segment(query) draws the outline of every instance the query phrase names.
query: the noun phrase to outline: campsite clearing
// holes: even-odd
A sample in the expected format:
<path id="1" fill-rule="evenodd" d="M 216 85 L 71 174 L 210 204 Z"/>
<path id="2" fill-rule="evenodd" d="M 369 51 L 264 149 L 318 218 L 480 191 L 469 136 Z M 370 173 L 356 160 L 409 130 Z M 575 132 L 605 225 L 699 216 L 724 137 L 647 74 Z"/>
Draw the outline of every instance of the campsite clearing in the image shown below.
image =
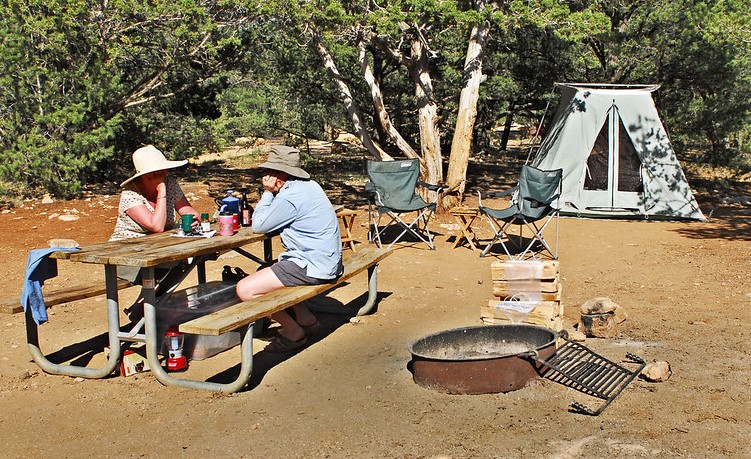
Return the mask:
<path id="1" fill-rule="evenodd" d="M 664 383 L 633 382 L 598 418 L 568 413 L 567 406 L 573 399 L 587 403 L 592 399 L 545 380 L 508 394 L 450 396 L 422 388 L 411 381 L 409 345 L 421 337 L 446 329 L 480 324 L 481 310 L 493 296 L 490 266 L 495 257 L 482 258 L 465 246 L 451 249 L 456 222 L 448 212 L 435 221 L 437 250 L 401 247 L 382 262 L 379 272 L 380 299 L 375 313 L 352 320 L 321 314 L 323 326 L 309 347 L 292 356 L 258 356 L 250 389 L 230 396 L 162 386 L 150 373 L 94 381 L 42 374 L 29 358 L 21 315 L 2 315 L 0 342 L 0 428 L 4 457 L 181 457 L 484 458 L 591 457 L 738 458 L 751 456 L 751 408 L 748 328 L 751 321 L 751 208 L 739 203 L 719 206 L 708 223 L 562 219 L 560 264 L 565 326 L 570 328 L 583 301 L 599 296 L 611 297 L 630 315 L 614 340 L 588 339 L 585 344 L 604 356 L 620 362 L 626 352 L 670 362 L 674 375 Z M 107 240 L 114 224 L 118 196 L 93 195 L 90 199 L 42 204 L 36 201 L 0 214 L 0 223 L 10 236 L 0 249 L 2 268 L 0 283 L 8 295 L 20 291 L 27 252 L 57 237 L 73 238 L 83 245 Z M 50 349 L 67 345 L 62 338 L 74 334 L 81 342 L 104 332 L 96 328 L 105 313 L 104 300 L 94 298 L 52 308 L 43 334 Z M 96 267 L 60 262 L 60 276 L 49 281 L 51 288 L 98 278 L 103 274 Z M 237 359 L 235 348 L 212 359 L 191 364 L 190 370 L 219 378 Z M 205 182 L 182 182 L 200 212 L 214 209 Z M 221 259 L 206 275 L 217 280 L 223 263 L 250 269 L 241 256 Z M 337 289 L 335 298 L 346 304 L 362 293 L 361 284 L 350 290 Z M 222 176 L 200 175 L 213 188 L 223 188 Z M 353 229 L 357 241 L 365 241 L 363 218 Z M 481 241 L 490 234 L 479 222 L 474 228 Z M 82 356 L 96 365 L 102 353 Z M 76 221 L 58 220 L 57 215 L 79 215 Z M 125 288 L 123 302 L 138 292 Z M 751 195 L 749 187 L 737 194 Z"/>

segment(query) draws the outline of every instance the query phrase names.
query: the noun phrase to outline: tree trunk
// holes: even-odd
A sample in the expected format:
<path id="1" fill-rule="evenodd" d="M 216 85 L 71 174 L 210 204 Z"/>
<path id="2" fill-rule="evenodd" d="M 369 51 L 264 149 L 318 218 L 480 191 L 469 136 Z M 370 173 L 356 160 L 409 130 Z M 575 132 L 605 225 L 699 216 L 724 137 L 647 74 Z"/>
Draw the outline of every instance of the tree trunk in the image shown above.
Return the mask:
<path id="1" fill-rule="evenodd" d="M 365 80 L 370 88 L 374 109 L 383 130 L 389 138 L 399 149 L 403 153 L 410 158 L 419 158 L 418 154 L 414 150 L 401 135 L 393 125 L 384 104 L 382 95 L 379 84 L 374 76 L 367 57 L 365 46 L 362 37 L 358 37 L 357 45 L 358 53 L 358 61 L 362 70 Z"/>
<path id="2" fill-rule="evenodd" d="M 349 89 L 337 69 L 333 59 L 324 44 L 319 32 L 311 28 L 310 30 L 314 48 L 321 58 L 328 75 L 337 89 L 345 105 L 347 113 L 355 129 L 355 133 L 369 153 L 377 160 L 382 160 L 385 158 L 390 158 L 384 151 L 373 142 L 371 137 L 365 128 L 362 122 L 360 113 Z"/>
<path id="3" fill-rule="evenodd" d="M 486 77 L 482 73 L 482 62 L 485 43 L 490 25 L 484 22 L 473 27 L 471 34 L 464 66 L 464 85 L 461 92 L 457 120 L 452 143 L 447 174 L 447 185 L 450 191 L 443 196 L 440 203 L 440 208 L 444 210 L 460 204 L 465 190 L 467 170 L 472 142 L 472 138 L 475 121 L 477 114 L 477 103 L 479 96 L 479 87 Z M 476 5 L 476 10 L 481 11 L 485 8 L 486 0 L 480 0 Z"/>
<path id="4" fill-rule="evenodd" d="M 507 150 L 508 143 L 510 136 L 510 132 L 512 127 L 514 114 L 515 110 L 515 105 L 514 101 L 510 101 L 509 104 L 508 114 L 507 114 L 502 135 L 502 138 L 500 143 L 499 150 L 503 151 Z"/>
<path id="5" fill-rule="evenodd" d="M 411 69 L 415 85 L 415 91 L 418 107 L 421 148 L 422 157 L 421 166 L 421 176 L 424 181 L 433 184 L 443 183 L 443 175 L 440 142 L 440 134 L 438 126 L 437 107 L 433 93 L 432 82 L 429 72 L 428 58 L 424 43 L 416 35 L 412 42 L 411 49 L 413 65 Z"/>

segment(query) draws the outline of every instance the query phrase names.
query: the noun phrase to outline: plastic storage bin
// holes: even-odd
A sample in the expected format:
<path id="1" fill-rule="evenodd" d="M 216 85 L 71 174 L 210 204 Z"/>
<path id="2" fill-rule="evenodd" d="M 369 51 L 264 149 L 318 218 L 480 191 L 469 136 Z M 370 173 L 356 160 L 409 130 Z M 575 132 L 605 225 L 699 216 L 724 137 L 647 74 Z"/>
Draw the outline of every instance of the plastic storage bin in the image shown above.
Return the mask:
<path id="1" fill-rule="evenodd" d="M 212 281 L 172 293 L 167 301 L 157 308 L 157 333 L 162 337 L 170 325 L 177 325 L 235 304 L 240 301 L 235 292 L 235 284 Z M 212 356 L 241 343 L 241 332 L 233 331 L 217 336 L 185 334 L 183 350 L 183 355 L 192 360 L 201 360 Z M 166 349 L 163 342 L 160 346 L 160 354 L 165 355 Z"/>

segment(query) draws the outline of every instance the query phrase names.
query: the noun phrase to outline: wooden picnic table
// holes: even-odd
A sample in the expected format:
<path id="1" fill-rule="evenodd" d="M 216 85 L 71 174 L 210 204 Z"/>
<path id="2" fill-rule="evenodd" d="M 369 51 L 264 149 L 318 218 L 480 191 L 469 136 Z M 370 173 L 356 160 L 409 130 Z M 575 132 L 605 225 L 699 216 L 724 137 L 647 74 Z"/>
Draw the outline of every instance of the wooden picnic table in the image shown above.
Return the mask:
<path id="1" fill-rule="evenodd" d="M 107 315 L 110 353 L 105 364 L 100 368 L 90 368 L 74 365 L 54 364 L 39 349 L 38 328 L 31 315 L 31 307 L 26 310 L 27 343 L 34 361 L 47 373 L 89 378 L 103 378 L 113 373 L 118 367 L 122 357 L 121 342 L 145 342 L 149 367 L 160 382 L 166 385 L 184 385 L 200 384 L 200 381 L 188 381 L 184 384 L 166 372 L 159 361 L 158 350 L 163 337 L 157 335 L 156 306 L 169 297 L 169 293 L 184 279 L 193 268 L 198 268 L 198 283 L 206 282 L 204 262 L 215 258 L 221 253 L 233 250 L 260 263 L 268 263 L 272 261 L 271 236 L 253 233 L 250 228 L 242 228 L 232 236 L 192 237 L 175 237 L 175 231 L 150 235 L 143 237 L 103 243 L 86 246 L 75 252 L 52 252 L 51 258 L 103 265 L 105 270 L 105 286 L 107 302 Z M 142 284 L 144 296 L 144 317 L 130 331 L 121 331 L 117 270 L 118 265 L 142 268 Z M 156 294 L 155 267 L 165 264 L 188 260 L 188 268 L 176 283 L 157 301 Z M 261 241 L 265 244 L 263 258 L 258 257 L 246 251 L 241 247 Z"/>
<path id="2" fill-rule="evenodd" d="M 67 259 L 74 262 L 92 263 L 94 264 L 132 266 L 145 268 L 195 257 L 238 249 L 243 246 L 255 242 L 264 241 L 266 256 L 270 254 L 270 238 L 263 234 L 253 233 L 250 228 L 242 227 L 233 236 L 193 237 L 176 237 L 174 231 L 160 233 L 138 238 L 133 238 L 108 242 L 82 247 L 77 251 L 63 251 L 51 253 L 50 258 Z"/>

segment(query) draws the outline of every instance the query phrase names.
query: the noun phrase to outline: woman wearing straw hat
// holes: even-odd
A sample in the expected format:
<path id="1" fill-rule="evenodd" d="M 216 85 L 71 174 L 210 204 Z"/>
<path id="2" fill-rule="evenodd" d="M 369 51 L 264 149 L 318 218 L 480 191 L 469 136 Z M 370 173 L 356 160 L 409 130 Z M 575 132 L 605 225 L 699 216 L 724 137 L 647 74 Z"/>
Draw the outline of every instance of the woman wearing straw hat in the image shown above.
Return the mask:
<path id="1" fill-rule="evenodd" d="M 268 233 L 281 231 L 281 238 L 285 251 L 279 255 L 277 263 L 253 273 L 239 281 L 236 287 L 237 297 L 245 301 L 287 286 L 323 284 L 336 281 L 343 273 L 341 240 L 338 221 L 333 208 L 323 189 L 300 167 L 300 155 L 297 149 L 284 146 L 273 146 L 267 161 L 259 166 L 263 172 L 262 182 L 264 191 L 255 208 L 252 221 L 253 232 Z M 318 326 L 318 320 L 303 303 L 291 307 L 294 317 L 284 310 L 270 316 L 281 325 L 281 330 L 265 350 L 271 352 L 285 352 L 303 347 L 307 342 L 307 333 Z"/>
<path id="2" fill-rule="evenodd" d="M 176 217 L 175 212 L 180 215 L 195 214 L 194 225 L 198 224 L 200 216 L 188 201 L 176 180 L 167 171 L 187 164 L 187 160 L 175 161 L 168 161 L 162 152 L 152 145 L 137 149 L 132 156 L 136 173 L 121 184 L 122 192 L 118 212 L 118 219 L 111 240 L 118 240 L 162 232 L 175 228 Z"/>
<path id="3" fill-rule="evenodd" d="M 195 216 L 193 226 L 197 225 L 200 215 L 190 204 L 176 180 L 168 171 L 187 164 L 187 160 L 177 161 L 167 160 L 162 152 L 151 144 L 136 150 L 131 156 L 137 173 L 120 184 L 123 189 L 120 200 L 116 225 L 110 241 L 144 236 L 153 233 L 160 233 L 175 228 L 176 214 L 181 215 L 191 214 Z M 137 283 L 140 283 L 140 268 L 120 266 L 118 270 L 118 277 Z M 141 309 L 132 307 L 126 310 L 131 319 L 138 318 Z M 157 279 L 167 272 L 158 268 Z M 135 304 L 140 304 L 143 299 L 139 297 Z"/>

